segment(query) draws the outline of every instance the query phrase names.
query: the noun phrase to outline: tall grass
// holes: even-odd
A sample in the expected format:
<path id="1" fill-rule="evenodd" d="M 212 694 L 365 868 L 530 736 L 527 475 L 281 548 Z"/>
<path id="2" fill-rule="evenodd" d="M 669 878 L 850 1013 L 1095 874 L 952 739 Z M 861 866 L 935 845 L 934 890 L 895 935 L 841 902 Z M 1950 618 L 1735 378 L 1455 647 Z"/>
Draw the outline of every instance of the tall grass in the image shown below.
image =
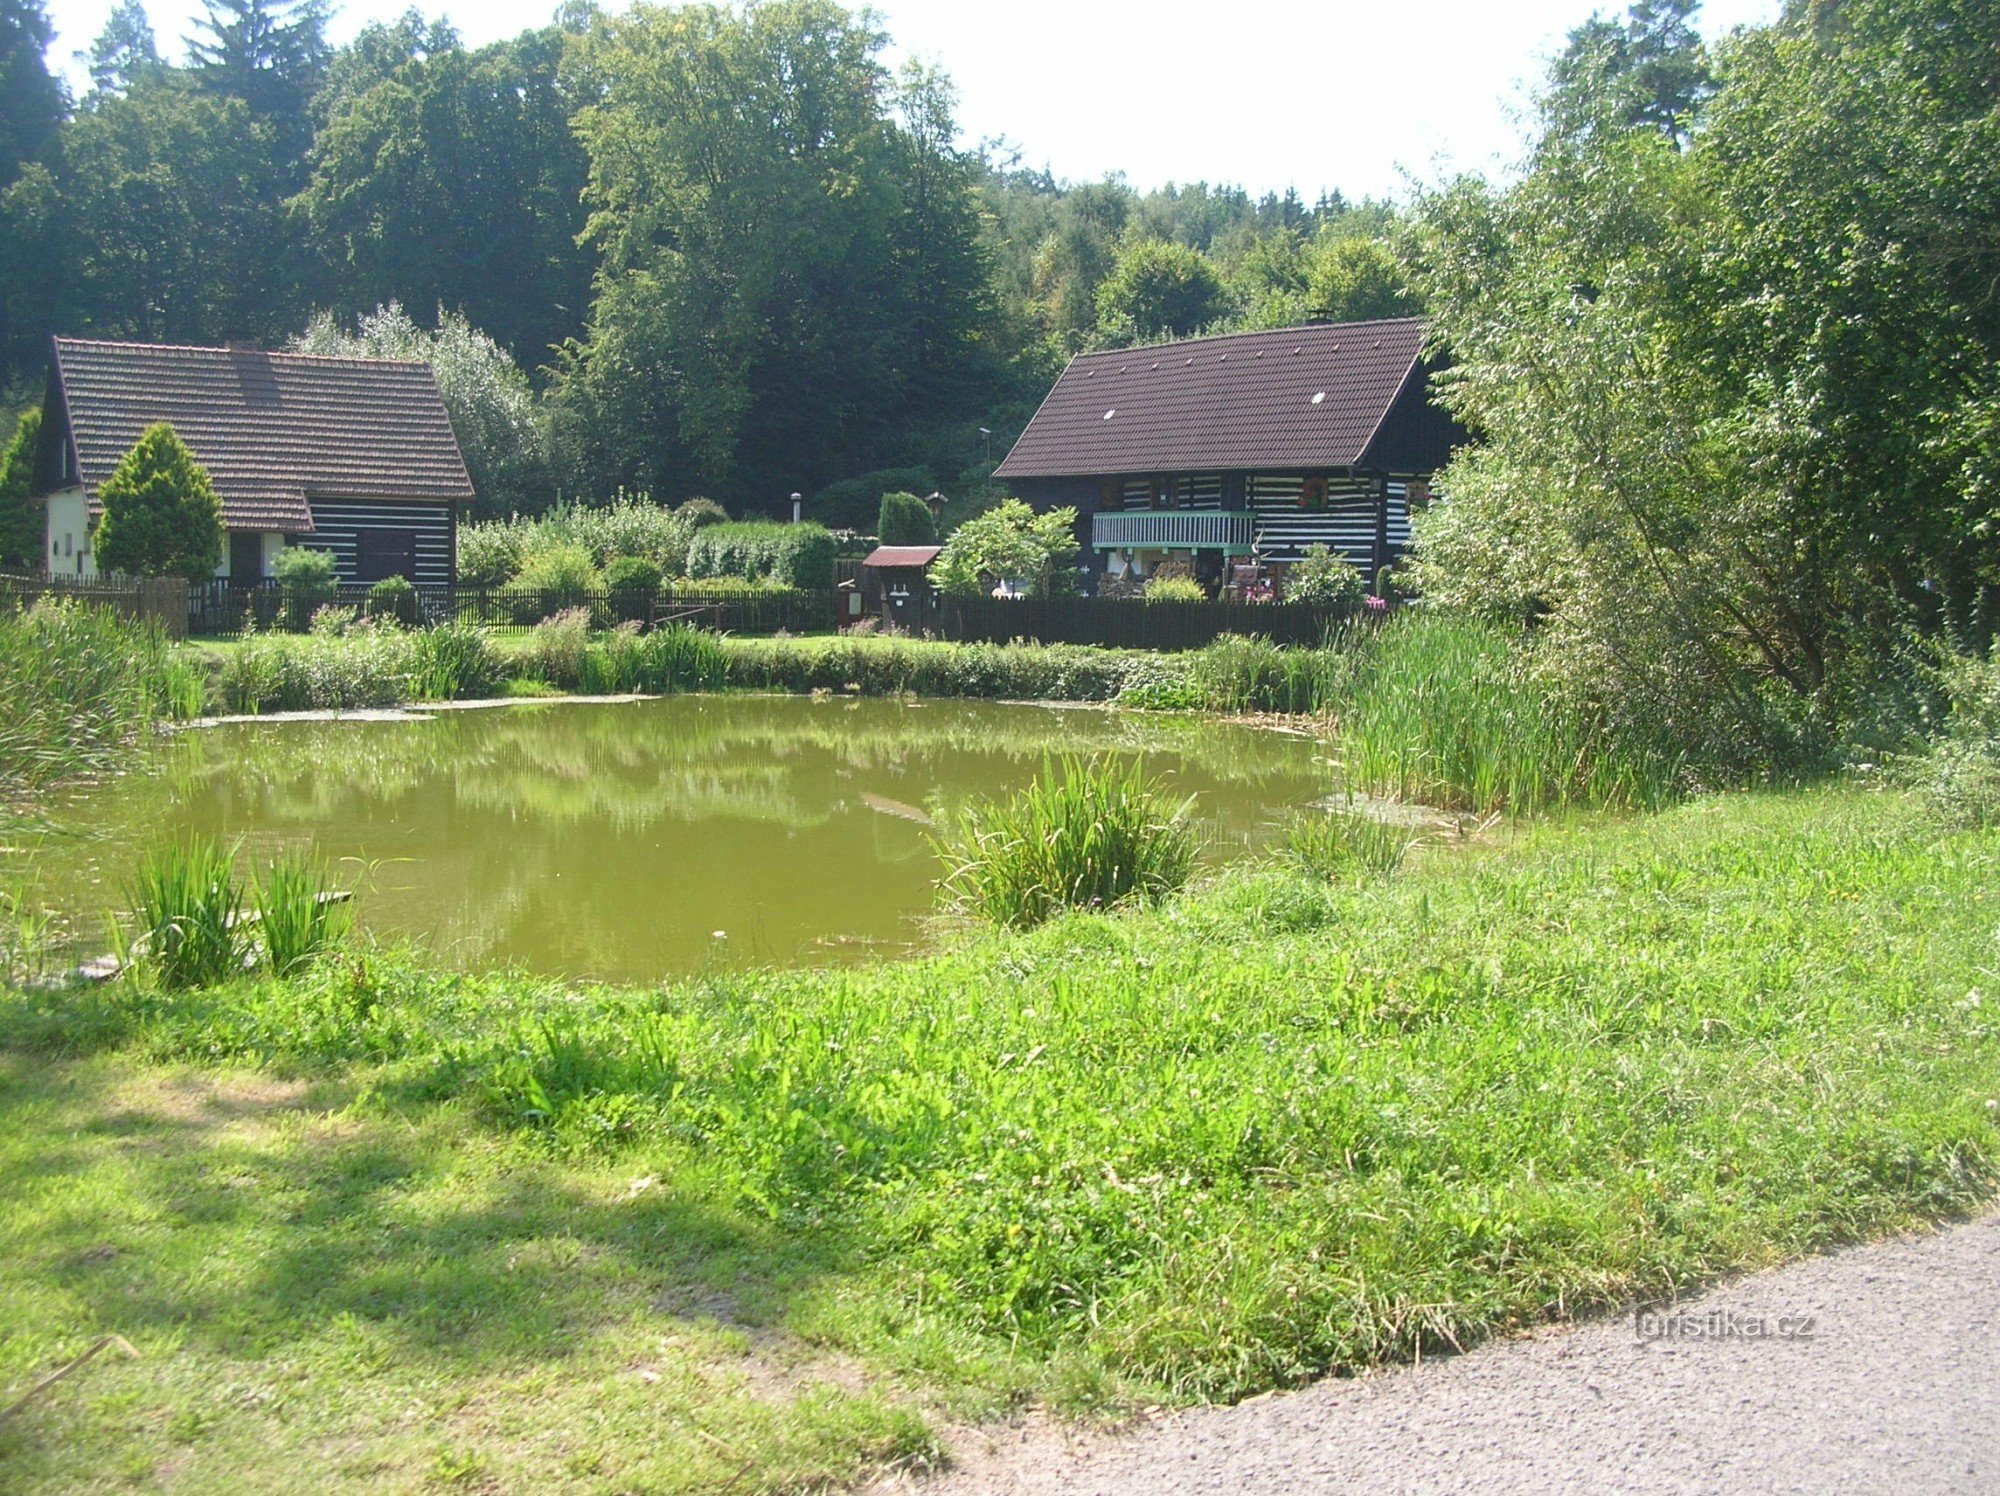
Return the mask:
<path id="1" fill-rule="evenodd" d="M 22 794 L 68 776 L 116 769 L 145 727 L 162 717 L 197 714 L 201 699 L 184 661 L 177 660 L 158 629 L 127 622 L 109 611 L 71 602 L 44 601 L 20 613 L 0 604 L 0 797 Z"/>
<path id="2" fill-rule="evenodd" d="M 1400 867 L 1418 840 L 1410 827 L 1398 825 L 1345 808 L 1307 812 L 1295 818 L 1287 829 L 1284 857 L 1301 870 L 1329 881 L 1360 875 L 1385 876 Z"/>
<path id="3" fill-rule="evenodd" d="M 1067 755 L 1059 761 L 1046 760 L 1035 780 L 1011 798 L 978 800 L 960 809 L 933 844 L 948 870 L 941 884 L 950 907 L 1014 929 L 1032 928 L 1068 908 L 1109 908 L 1130 901 L 1153 902 L 1184 886 L 1193 868 L 1197 846 L 1187 820 L 1188 802 L 1172 800 L 1135 759 L 1123 765 L 1112 756 L 1089 762 Z"/>
<path id="4" fill-rule="evenodd" d="M 1586 704 L 1560 697 L 1535 675 L 1529 653 L 1519 640 L 1479 621 L 1447 614 L 1418 614 L 1379 629 L 1355 652 L 1353 685 L 1338 718 L 1341 751 L 1351 787 L 1450 809 L 1531 812 L 1584 804 L 1656 808 L 1673 797 L 1681 761 L 1669 746 L 1620 740 Z"/>
<path id="5" fill-rule="evenodd" d="M 337 944 L 347 925 L 345 908 L 332 897 L 336 891 L 326 864 L 309 852 L 301 851 L 273 860 L 256 880 L 257 930 L 268 967 L 276 976 L 292 976 Z"/>
<path id="6" fill-rule="evenodd" d="M 243 891 L 231 855 L 212 839 L 197 837 L 159 849 L 139 862 L 131 893 L 137 921 L 136 938 L 128 942 L 132 956 L 142 958 L 165 988 L 180 989 L 214 986 L 240 973 L 245 964 L 244 932 L 237 919 Z"/>

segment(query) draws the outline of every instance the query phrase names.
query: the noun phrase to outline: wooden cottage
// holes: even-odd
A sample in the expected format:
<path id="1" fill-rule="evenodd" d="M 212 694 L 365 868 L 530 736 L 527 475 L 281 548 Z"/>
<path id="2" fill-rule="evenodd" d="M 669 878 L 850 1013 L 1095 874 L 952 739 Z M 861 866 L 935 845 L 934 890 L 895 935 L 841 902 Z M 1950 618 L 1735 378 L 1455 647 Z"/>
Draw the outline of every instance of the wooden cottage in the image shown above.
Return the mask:
<path id="1" fill-rule="evenodd" d="M 1139 578 L 1169 559 L 1189 562 L 1199 579 L 1215 587 L 1250 573 L 1277 578 L 1313 544 L 1344 554 L 1371 578 L 1394 563 L 1408 544 L 1410 509 L 1428 497 L 1430 479 L 1466 433 L 1430 399 L 1419 320 L 1396 319 L 1352 324 L 1319 324 L 1080 355 L 1072 360 L 995 474 L 1038 509 L 1074 504 L 1089 570 L 1099 577 Z"/>
<path id="2" fill-rule="evenodd" d="M 46 507 L 47 568 L 51 574 L 95 575 L 92 538 L 102 512 L 97 489 L 150 425 L 169 423 L 206 470 L 220 499 L 227 540 L 216 576 L 238 585 L 263 580 L 279 550 L 291 544 L 329 552 L 341 582 L 370 583 L 396 574 L 420 585 L 449 585 L 455 573 L 456 514 L 475 494 L 430 368 L 423 363 L 57 338 L 45 405 L 36 479 Z"/>

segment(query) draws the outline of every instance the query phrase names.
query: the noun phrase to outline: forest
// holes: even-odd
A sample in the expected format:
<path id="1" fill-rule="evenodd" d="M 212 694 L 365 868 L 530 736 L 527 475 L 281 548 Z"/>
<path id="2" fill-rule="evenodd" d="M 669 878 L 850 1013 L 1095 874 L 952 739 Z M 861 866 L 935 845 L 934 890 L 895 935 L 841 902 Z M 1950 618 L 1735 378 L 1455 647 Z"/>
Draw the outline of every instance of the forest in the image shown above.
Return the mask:
<path id="1" fill-rule="evenodd" d="M 416 10 L 330 47 L 324 0 L 212 0 L 176 62 L 136 0 L 122 0 L 87 55 L 89 85 L 76 99 L 51 65 L 45 0 L 0 0 L 0 379 L 17 409 L 37 397 L 51 333 L 436 357 L 481 405 L 466 443 L 487 512 L 537 511 L 557 500 L 642 491 L 672 503 L 700 494 L 749 512 L 787 510 L 786 496 L 894 468 L 898 485 L 974 492 L 1071 351 L 1211 328 L 1401 313 L 1409 307 L 1387 240 L 1389 207 L 1193 183 L 1140 192 L 1120 179 L 1076 184 L 1027 167 L 1005 142 L 961 145 L 950 79 L 922 65 L 888 71 L 880 29 L 828 0 L 791 0 L 745 8 L 564 5 L 550 26 L 478 49 Z M 879 483 L 859 506 L 836 490 L 813 508 L 835 522 L 872 514 Z"/>

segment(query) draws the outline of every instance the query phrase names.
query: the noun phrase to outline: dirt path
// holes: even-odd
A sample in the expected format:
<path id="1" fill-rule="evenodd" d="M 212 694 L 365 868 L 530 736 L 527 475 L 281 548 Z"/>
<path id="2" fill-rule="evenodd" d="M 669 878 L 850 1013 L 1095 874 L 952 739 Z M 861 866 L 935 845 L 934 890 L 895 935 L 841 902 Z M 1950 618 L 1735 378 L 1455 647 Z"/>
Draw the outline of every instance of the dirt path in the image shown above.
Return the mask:
<path id="1" fill-rule="evenodd" d="M 925 1487 L 937 1496 L 995 1492 L 1126 1493 L 1393 1491 L 1894 1491 L 1898 1493 L 2000 1491 L 2000 1215 L 1966 1225 L 1805 1262 L 1737 1282 L 1685 1303 L 1643 1338 L 1635 1315 L 1486 1348 L 1452 1360 L 1161 1419 L 1125 1437 L 1073 1436 L 1044 1423 L 962 1439 L 955 1472 Z"/>

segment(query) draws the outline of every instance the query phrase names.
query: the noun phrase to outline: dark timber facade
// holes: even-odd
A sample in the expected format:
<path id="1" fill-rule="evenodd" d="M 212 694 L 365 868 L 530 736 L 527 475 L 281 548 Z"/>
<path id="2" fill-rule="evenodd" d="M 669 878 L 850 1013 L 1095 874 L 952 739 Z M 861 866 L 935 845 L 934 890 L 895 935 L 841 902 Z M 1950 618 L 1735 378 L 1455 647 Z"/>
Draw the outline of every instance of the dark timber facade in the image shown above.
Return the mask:
<path id="1" fill-rule="evenodd" d="M 300 545 L 329 553 L 340 582 L 371 583 L 397 574 L 421 586 L 449 586 L 455 574 L 456 515 L 475 495 L 431 370 L 422 363 L 58 338 L 55 342 L 38 459 L 38 484 L 47 512 L 47 568 L 52 574 L 95 575 L 93 538 L 101 510 L 97 490 L 149 426 L 169 424 L 207 471 L 220 500 L 227 538 L 216 578 L 239 585 L 262 581 L 282 549 Z"/>
<path id="2" fill-rule="evenodd" d="M 1429 399 L 1420 323 L 1411 318 L 1366 323 L 1306 326 L 1082 355 L 1074 358 L 995 474 L 1038 509 L 1073 504 L 1090 568 L 1096 574 L 1143 576 L 1168 559 L 1188 560 L 1203 581 L 1221 582 L 1233 564 L 1254 563 L 1276 577 L 1315 544 L 1346 556 L 1371 578 L 1396 562 L 1408 544 L 1410 510 L 1428 496 L 1430 479 L 1466 434 Z"/>

